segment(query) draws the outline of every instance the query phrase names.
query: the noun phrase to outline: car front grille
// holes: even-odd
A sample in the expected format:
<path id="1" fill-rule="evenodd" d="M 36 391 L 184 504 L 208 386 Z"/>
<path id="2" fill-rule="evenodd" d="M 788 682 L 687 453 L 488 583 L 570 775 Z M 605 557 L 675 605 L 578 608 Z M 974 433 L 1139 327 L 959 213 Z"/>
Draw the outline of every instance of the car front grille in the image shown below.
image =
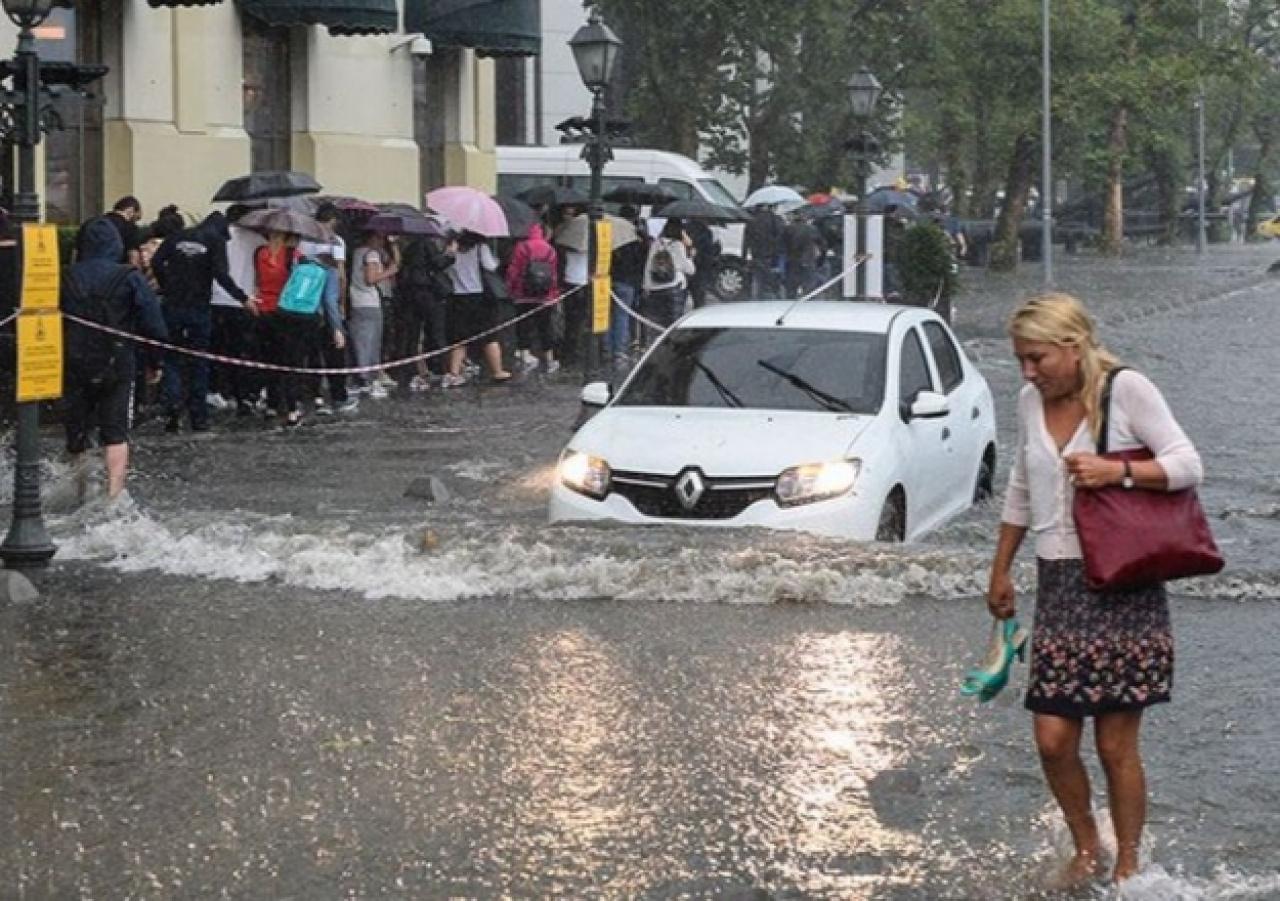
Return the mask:
<path id="1" fill-rule="evenodd" d="M 642 515 L 669 519 L 712 520 L 730 519 L 737 516 L 753 503 L 774 496 L 775 479 L 768 477 L 707 477 L 698 472 L 703 488 L 701 495 L 694 504 L 686 507 L 676 486 L 687 470 L 675 476 L 659 475 L 635 472 L 617 471 L 612 473 L 610 491 L 627 499 Z"/>

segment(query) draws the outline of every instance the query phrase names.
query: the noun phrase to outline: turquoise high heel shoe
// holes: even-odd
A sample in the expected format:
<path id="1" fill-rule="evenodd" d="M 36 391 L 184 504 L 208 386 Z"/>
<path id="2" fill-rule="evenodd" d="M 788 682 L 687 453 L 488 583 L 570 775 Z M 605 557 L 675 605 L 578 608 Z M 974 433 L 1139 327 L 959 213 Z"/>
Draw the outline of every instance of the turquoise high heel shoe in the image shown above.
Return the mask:
<path id="1" fill-rule="evenodd" d="M 1028 635 L 1015 618 L 994 622 L 987 654 L 979 668 L 970 671 L 964 678 L 960 691 L 964 696 L 977 696 L 980 702 L 987 702 L 995 698 L 1007 684 L 1014 657 L 1025 661 L 1025 651 Z"/>

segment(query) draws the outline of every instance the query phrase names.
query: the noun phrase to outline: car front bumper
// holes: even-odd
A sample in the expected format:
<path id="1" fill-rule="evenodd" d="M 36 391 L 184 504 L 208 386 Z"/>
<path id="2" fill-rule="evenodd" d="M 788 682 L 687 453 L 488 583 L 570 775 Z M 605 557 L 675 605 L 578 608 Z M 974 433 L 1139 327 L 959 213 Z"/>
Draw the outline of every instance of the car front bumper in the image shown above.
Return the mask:
<path id="1" fill-rule="evenodd" d="M 550 522 L 577 522 L 608 521 L 640 525 L 668 525 L 727 528 L 755 526 L 776 529 L 803 531 L 826 536 L 865 541 L 874 540 L 880 516 L 879 501 L 860 494 L 857 488 L 841 497 L 793 507 L 781 507 L 772 499 L 758 500 L 732 518 L 717 519 L 656 517 L 642 514 L 627 499 L 616 493 L 611 493 L 603 500 L 594 500 L 556 483 L 552 490 L 548 510 Z"/>

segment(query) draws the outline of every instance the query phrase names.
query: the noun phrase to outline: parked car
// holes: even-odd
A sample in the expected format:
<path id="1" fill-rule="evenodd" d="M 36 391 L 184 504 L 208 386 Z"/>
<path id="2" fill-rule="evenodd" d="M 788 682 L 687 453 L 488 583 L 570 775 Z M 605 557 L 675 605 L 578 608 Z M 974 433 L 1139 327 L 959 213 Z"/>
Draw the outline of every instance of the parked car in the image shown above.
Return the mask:
<path id="1" fill-rule="evenodd" d="M 1258 235 L 1263 237 L 1272 238 L 1280 238 L 1280 215 L 1275 215 L 1259 222 L 1256 229 Z"/>
<path id="2" fill-rule="evenodd" d="M 793 529 L 859 540 L 916 540 L 991 492 L 996 456 L 994 408 L 990 389 L 943 321 L 930 310 L 865 302 L 812 302 L 804 304 L 771 301 L 706 307 L 686 315 L 659 340 L 614 395 L 604 382 L 584 387 L 583 403 L 601 409 L 575 433 L 561 457 L 548 508 L 552 522 L 601 520 Z"/>

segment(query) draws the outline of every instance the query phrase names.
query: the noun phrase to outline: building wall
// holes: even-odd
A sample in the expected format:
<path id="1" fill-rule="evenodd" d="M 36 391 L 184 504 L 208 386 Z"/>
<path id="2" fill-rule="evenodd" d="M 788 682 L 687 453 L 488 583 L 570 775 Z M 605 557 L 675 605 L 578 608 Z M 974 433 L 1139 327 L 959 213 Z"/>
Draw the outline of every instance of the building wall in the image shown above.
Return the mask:
<path id="1" fill-rule="evenodd" d="M 537 129 L 537 142 L 545 146 L 557 145 L 561 139 L 555 125 L 569 117 L 589 115 L 593 99 L 582 82 L 568 42 L 587 19 L 581 0 L 541 0 L 542 42 L 542 54 L 538 61 L 541 68 L 540 81 L 542 100 L 542 117 Z"/>
<path id="2" fill-rule="evenodd" d="M 103 145 L 105 205 L 125 193 L 139 196 L 147 216 L 169 202 L 198 217 L 210 207 L 210 198 L 223 181 L 250 171 L 250 139 L 244 128 L 242 25 L 234 0 L 210 7 L 152 9 L 145 0 L 116 0 L 120 8 L 105 54 L 112 71 L 101 85 L 106 98 Z M 328 193 L 420 204 L 419 148 L 414 138 L 413 59 L 402 35 L 333 38 L 322 27 L 290 29 L 292 69 L 292 167 L 312 173 Z M 446 167 L 450 183 L 494 189 L 493 64 L 465 51 L 454 55 L 456 96 L 432 114 L 447 117 Z M 0 17 L 0 47 L 13 47 L 17 33 L 6 18 Z"/>

